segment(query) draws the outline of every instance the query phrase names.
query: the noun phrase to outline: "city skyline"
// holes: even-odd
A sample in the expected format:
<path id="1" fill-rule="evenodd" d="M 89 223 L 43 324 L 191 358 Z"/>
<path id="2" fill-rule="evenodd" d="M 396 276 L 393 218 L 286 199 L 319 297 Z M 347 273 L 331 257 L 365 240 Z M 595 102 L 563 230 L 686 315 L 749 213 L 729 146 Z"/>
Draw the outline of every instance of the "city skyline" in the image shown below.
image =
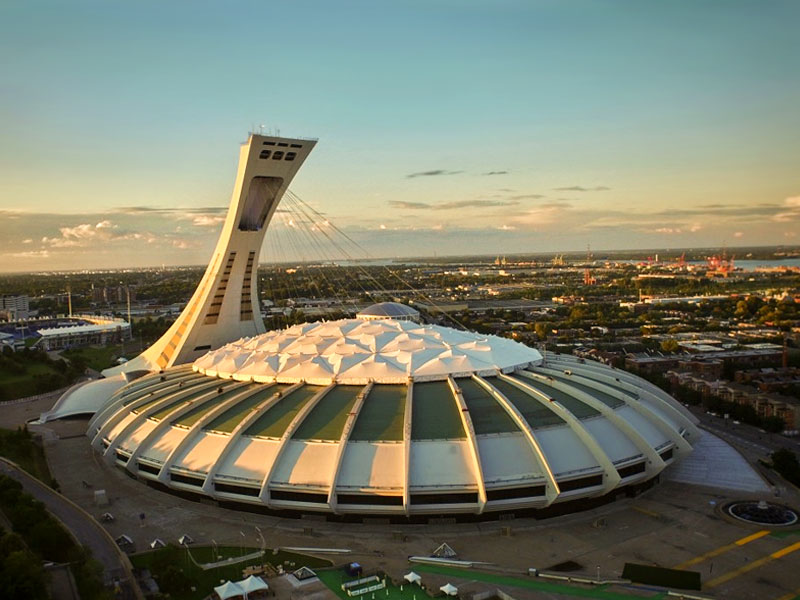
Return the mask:
<path id="1" fill-rule="evenodd" d="M 281 134 L 320 137 L 319 146 L 291 189 L 377 257 L 538 252 L 573 250 L 795 244 L 800 213 L 800 184 L 797 180 L 800 83 L 794 71 L 800 45 L 792 27 L 800 13 L 797 3 L 714 2 L 657 4 L 580 2 L 418 3 L 379 8 L 355 1 L 332 8 L 310 2 L 278 7 L 244 3 L 233 9 L 210 5 L 192 11 L 186 3 L 138 5 L 135 9 L 92 2 L 0 7 L 0 48 L 9 59 L 3 67 L 0 158 L 0 271 L 12 271 L 201 264 L 208 260 L 228 205 L 238 149 L 247 129 L 280 129 Z M 272 254 L 266 244 L 261 260 L 289 258 Z"/>

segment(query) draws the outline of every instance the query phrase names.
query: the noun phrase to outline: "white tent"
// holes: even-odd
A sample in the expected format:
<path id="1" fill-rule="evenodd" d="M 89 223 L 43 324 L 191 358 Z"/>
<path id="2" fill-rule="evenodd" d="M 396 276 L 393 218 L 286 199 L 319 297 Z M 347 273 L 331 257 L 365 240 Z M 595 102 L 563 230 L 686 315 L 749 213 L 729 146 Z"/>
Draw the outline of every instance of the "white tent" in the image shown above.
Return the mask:
<path id="1" fill-rule="evenodd" d="M 115 539 L 116 543 L 120 546 L 130 545 L 134 544 L 132 538 L 125 534 L 122 534 Z"/>
<path id="2" fill-rule="evenodd" d="M 150 548 L 153 549 L 162 548 L 166 546 L 165 542 L 159 538 L 155 538 L 150 544 Z"/>
<path id="3" fill-rule="evenodd" d="M 458 593 L 458 589 L 453 585 L 448 582 L 443 586 L 440 587 L 440 590 L 449 596 L 456 596 Z"/>
<path id="4" fill-rule="evenodd" d="M 223 584 L 214 588 L 214 592 L 216 593 L 220 600 L 227 600 L 230 598 L 245 597 L 245 590 L 239 584 L 228 581 Z"/>
<path id="5" fill-rule="evenodd" d="M 183 534 L 178 540 L 178 542 L 181 546 L 185 546 L 193 543 L 194 541 L 192 537 L 187 534 Z"/>
<path id="6" fill-rule="evenodd" d="M 270 588 L 264 580 L 256 575 L 252 575 L 246 579 L 236 582 L 244 591 L 247 595 L 259 591 L 265 591 Z"/>
<path id="7" fill-rule="evenodd" d="M 422 579 L 420 575 L 412 571 L 404 575 L 404 579 L 410 583 L 422 584 L 421 583 L 421 579 Z"/>

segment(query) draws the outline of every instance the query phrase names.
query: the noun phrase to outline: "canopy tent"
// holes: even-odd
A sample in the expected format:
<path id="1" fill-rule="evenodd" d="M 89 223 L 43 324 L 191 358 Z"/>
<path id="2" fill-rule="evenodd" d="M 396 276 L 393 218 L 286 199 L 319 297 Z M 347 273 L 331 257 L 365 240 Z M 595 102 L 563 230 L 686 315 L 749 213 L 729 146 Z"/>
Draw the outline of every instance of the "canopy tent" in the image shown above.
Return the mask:
<path id="1" fill-rule="evenodd" d="M 179 545 L 184 546 L 191 544 L 194 542 L 193 538 L 187 534 L 183 534 L 178 540 Z"/>
<path id="2" fill-rule="evenodd" d="M 448 582 L 443 587 L 442 585 L 439 589 L 447 595 L 450 596 L 456 596 L 458 593 L 458 589 L 453 585 Z"/>
<path id="3" fill-rule="evenodd" d="M 420 585 L 422 580 L 421 576 L 413 571 L 412 571 L 404 575 L 404 579 L 410 583 L 415 583 Z"/>
<path id="4" fill-rule="evenodd" d="M 255 592 L 268 590 L 269 586 L 264 582 L 262 578 L 254 575 L 251 575 L 246 579 L 236 582 L 236 585 L 240 586 L 244 591 L 248 595 Z"/>
<path id="5" fill-rule="evenodd" d="M 244 598 L 245 596 L 245 591 L 239 583 L 235 583 L 228 581 L 214 588 L 214 591 L 220 600 L 226 600 L 239 597 Z"/>
<path id="6" fill-rule="evenodd" d="M 150 544 L 150 548 L 153 549 L 161 548 L 166 547 L 166 543 L 162 540 L 159 538 L 155 538 Z"/>

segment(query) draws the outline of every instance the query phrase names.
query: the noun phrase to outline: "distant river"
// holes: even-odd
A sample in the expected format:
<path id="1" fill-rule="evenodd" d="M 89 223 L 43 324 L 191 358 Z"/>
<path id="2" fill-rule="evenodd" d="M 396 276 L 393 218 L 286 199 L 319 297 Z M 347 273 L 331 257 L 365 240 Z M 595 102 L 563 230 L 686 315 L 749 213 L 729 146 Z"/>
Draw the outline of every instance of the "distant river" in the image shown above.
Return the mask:
<path id="1" fill-rule="evenodd" d="M 744 271 L 754 271 L 760 267 L 772 268 L 785 266 L 800 267 L 800 258 L 785 258 L 783 259 L 768 260 L 766 259 L 762 260 L 734 259 L 735 267 Z M 706 261 L 685 261 L 689 264 L 701 265 L 706 264 Z"/>

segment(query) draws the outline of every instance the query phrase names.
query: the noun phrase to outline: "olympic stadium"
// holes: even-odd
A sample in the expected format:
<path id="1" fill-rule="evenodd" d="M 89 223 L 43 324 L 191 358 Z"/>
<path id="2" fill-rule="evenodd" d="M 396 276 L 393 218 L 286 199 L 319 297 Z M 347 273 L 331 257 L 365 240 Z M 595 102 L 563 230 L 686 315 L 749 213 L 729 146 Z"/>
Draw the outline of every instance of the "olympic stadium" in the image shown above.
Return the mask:
<path id="1" fill-rule="evenodd" d="M 475 513 L 545 507 L 553 503 L 603 495 L 653 479 L 668 464 L 689 452 L 696 429 L 679 404 L 641 379 L 605 366 L 560 355 L 543 356 L 537 351 L 507 339 L 387 318 L 380 320 L 354 319 L 305 324 L 233 342 L 189 364 L 144 377 L 119 390 L 90 423 L 91 444 L 111 462 L 139 477 L 179 491 L 273 509 L 394 515 Z"/>
<path id="2" fill-rule="evenodd" d="M 255 265 L 268 224 L 291 179 L 314 146 L 315 141 L 252 135 L 242 147 L 234 195 L 219 241 L 202 281 L 177 320 L 156 343 L 125 365 L 104 371 L 105 378 L 69 389 L 41 420 L 91 413 L 88 432 L 92 447 L 107 461 L 143 481 L 166 490 L 249 510 L 384 516 L 411 519 L 431 514 L 478 518 L 517 511 L 568 511 L 651 486 L 664 468 L 690 453 L 700 437 L 694 418 L 666 392 L 635 376 L 592 361 L 539 351 L 509 339 L 422 322 L 419 312 L 407 305 L 385 301 L 362 310 L 355 318 L 307 323 L 267 333 L 260 315 Z"/>

